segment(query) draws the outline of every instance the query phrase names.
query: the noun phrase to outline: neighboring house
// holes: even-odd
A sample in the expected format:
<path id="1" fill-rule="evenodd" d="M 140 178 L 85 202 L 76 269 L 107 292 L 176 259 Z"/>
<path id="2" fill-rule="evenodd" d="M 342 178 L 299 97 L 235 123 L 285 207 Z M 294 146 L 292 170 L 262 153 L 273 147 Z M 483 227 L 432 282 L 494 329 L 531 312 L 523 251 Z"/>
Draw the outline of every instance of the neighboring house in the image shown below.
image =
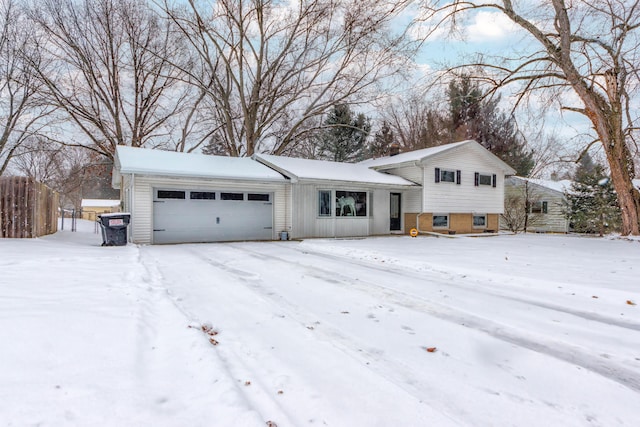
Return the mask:
<path id="1" fill-rule="evenodd" d="M 499 218 L 504 208 L 504 181 L 506 176 L 515 174 L 515 170 L 476 142 L 469 140 L 366 161 L 360 163 L 378 171 L 403 177 L 422 186 L 420 191 L 411 193 L 408 199 L 403 201 L 404 211 L 404 231 L 415 227 L 421 232 L 458 233 L 472 233 L 498 231 L 499 225 Z"/>
<path id="2" fill-rule="evenodd" d="M 504 177 L 516 172 L 473 140 L 354 164 L 256 154 L 251 158 L 238 158 L 181 153 L 118 146 L 115 155 L 113 185 L 121 190 L 123 209 L 132 213 L 129 237 L 131 241 L 145 244 L 242 240 L 270 240 L 282 238 L 343 237 L 402 234 L 417 226 L 423 231 L 470 233 L 498 230 L 498 216 L 502 213 Z"/>
<path id="3" fill-rule="evenodd" d="M 524 229 L 524 215 L 527 215 L 527 231 L 536 232 L 566 233 L 570 232 L 569 220 L 567 216 L 567 206 L 566 191 L 570 190 L 572 181 L 568 180 L 557 181 L 525 178 L 514 176 L 507 178 L 505 185 L 505 214 L 501 221 L 501 229 L 509 229 L 520 220 L 519 232 Z"/>
<path id="4" fill-rule="evenodd" d="M 120 210 L 121 200 L 95 199 L 82 199 L 81 204 L 81 219 L 89 220 L 95 222 L 97 215 L 104 213 L 110 213 L 119 212 Z"/>

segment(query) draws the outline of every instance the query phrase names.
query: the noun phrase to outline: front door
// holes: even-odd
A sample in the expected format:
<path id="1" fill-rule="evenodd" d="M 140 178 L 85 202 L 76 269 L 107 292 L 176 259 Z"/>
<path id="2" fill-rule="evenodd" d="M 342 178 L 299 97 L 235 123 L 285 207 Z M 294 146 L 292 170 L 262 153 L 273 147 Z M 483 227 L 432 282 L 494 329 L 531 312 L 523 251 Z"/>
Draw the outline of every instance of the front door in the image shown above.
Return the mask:
<path id="1" fill-rule="evenodd" d="M 401 231 L 401 193 L 390 193 L 390 231 Z"/>

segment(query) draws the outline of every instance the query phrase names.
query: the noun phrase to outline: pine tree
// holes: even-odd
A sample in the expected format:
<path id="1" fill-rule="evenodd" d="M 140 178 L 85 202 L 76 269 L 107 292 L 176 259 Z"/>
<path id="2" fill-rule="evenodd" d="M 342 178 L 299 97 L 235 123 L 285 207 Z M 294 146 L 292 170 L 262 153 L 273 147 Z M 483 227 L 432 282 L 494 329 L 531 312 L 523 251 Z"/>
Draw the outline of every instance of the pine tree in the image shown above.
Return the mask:
<path id="1" fill-rule="evenodd" d="M 570 207 L 569 217 L 574 231 L 584 233 L 597 233 L 602 236 L 606 233 L 619 230 L 621 222 L 620 210 L 617 203 L 617 198 L 610 179 L 606 175 L 603 166 L 594 162 L 589 155 L 585 154 L 582 158 L 575 174 L 574 181 L 567 195 Z"/>
<path id="2" fill-rule="evenodd" d="M 534 166 L 533 153 L 527 149 L 526 144 L 518 133 L 513 119 L 498 108 L 499 97 L 489 100 L 484 99 L 484 94 L 477 84 L 473 82 L 469 76 L 461 76 L 460 78 L 451 82 L 447 94 L 449 98 L 450 110 L 451 130 L 455 139 L 474 139 L 517 171 L 517 175 L 526 177 Z"/>
<path id="3" fill-rule="evenodd" d="M 384 121 L 380 129 L 375 134 L 373 140 L 369 145 L 368 152 L 368 156 L 373 158 L 377 157 L 381 157 L 389 155 L 391 146 L 395 141 L 395 136 L 393 131 L 390 127 L 388 122 Z"/>
<path id="4" fill-rule="evenodd" d="M 366 152 L 366 141 L 369 135 L 371 128 L 370 119 L 361 113 L 356 115 L 352 112 L 349 106 L 345 104 L 335 105 L 329 113 L 324 123 L 325 129 L 319 134 L 318 158 L 328 160 L 339 162 L 354 162 L 364 159 Z"/>

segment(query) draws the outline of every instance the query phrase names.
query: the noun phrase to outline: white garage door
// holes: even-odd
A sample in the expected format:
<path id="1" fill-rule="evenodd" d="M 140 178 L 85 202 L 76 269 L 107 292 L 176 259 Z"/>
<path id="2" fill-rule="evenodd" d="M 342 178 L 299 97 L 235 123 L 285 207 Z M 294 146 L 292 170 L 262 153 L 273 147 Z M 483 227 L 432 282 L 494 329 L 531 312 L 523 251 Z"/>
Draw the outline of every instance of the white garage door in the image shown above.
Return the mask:
<path id="1" fill-rule="evenodd" d="M 271 240 L 273 236 L 273 194 L 269 193 L 230 191 L 154 189 L 153 240 L 154 244 L 173 243 L 188 243 L 245 240 Z"/>

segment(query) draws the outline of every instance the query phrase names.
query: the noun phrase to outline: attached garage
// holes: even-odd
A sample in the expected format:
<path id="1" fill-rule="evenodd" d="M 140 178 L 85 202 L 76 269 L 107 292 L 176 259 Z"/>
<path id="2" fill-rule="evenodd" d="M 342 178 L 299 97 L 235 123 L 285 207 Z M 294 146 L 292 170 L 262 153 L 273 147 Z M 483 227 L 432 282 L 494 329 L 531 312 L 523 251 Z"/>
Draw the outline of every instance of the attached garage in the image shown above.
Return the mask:
<path id="1" fill-rule="evenodd" d="M 243 240 L 273 240 L 273 193 L 248 191 L 244 192 L 235 190 L 167 189 L 155 188 L 153 204 L 153 241 L 155 244 L 209 242 Z"/>
<path id="2" fill-rule="evenodd" d="M 249 158 L 236 158 L 163 151 L 119 146 L 116 151 L 113 184 L 115 188 L 120 188 L 124 210 L 132 214 L 129 229 L 129 240 L 134 243 L 145 244 L 196 243 L 248 240 L 276 240 L 280 232 L 287 229 L 285 224 L 288 188 L 288 181 L 279 173 Z"/>

